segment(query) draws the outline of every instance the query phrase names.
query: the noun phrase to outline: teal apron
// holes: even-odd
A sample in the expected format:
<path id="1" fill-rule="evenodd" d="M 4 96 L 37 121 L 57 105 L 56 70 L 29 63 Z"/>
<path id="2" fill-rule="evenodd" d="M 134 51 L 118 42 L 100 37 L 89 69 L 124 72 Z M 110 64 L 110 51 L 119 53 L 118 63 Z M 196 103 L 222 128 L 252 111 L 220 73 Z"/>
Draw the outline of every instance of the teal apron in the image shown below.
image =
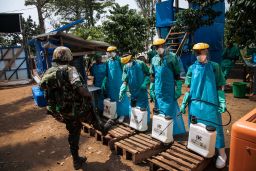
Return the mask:
<path id="1" fill-rule="evenodd" d="M 192 100 L 190 104 L 189 105 L 189 116 L 191 116 L 192 115 L 202 119 L 214 122 L 218 124 L 222 125 L 222 120 L 221 115 L 218 111 L 218 107 L 216 107 L 219 105 L 218 98 L 216 82 L 213 67 L 211 63 L 202 64 L 197 61 L 192 65 L 192 73 L 190 91 L 191 99 L 198 99 L 201 100 L 209 102 L 215 104 L 216 106 L 203 102 L 198 101 L 194 101 Z M 206 125 L 210 125 L 215 127 L 217 132 L 216 144 L 215 147 L 218 148 L 225 148 L 224 139 L 223 126 L 218 126 L 214 124 L 199 120 L 197 121 L 200 123 L 202 123 Z"/>
<path id="2" fill-rule="evenodd" d="M 93 64 L 92 69 L 92 75 L 94 76 L 94 80 L 93 82 L 94 86 L 99 87 L 101 87 L 104 77 L 105 79 L 106 73 L 106 64 L 104 63 L 95 64 L 97 63 Z M 101 91 L 97 94 L 98 96 L 98 98 L 95 105 L 97 106 L 100 111 L 103 111 L 104 106 L 103 102 L 104 100 L 104 96 L 102 91 Z"/>
<path id="3" fill-rule="evenodd" d="M 176 99 L 175 98 L 175 81 L 173 72 L 168 65 L 166 60 L 166 56 L 162 59 L 162 63 L 156 59 L 156 63 L 152 62 L 155 74 L 155 86 L 156 104 L 157 108 L 166 115 L 171 116 L 173 119 L 173 135 L 186 133 L 186 132 L 182 116 L 181 115 L 177 116 L 179 114 L 180 110 Z"/>
<path id="4" fill-rule="evenodd" d="M 127 72 L 128 84 L 131 95 L 131 100 L 136 100 L 136 106 L 147 109 L 148 113 L 148 122 L 150 122 L 150 110 L 148 100 L 148 96 L 147 91 L 146 89 L 142 89 L 140 88 L 145 78 L 145 75 L 142 69 L 142 67 L 138 62 L 134 61 L 125 65 L 127 65 Z"/>
<path id="5" fill-rule="evenodd" d="M 119 102 L 119 93 L 122 82 L 122 68 L 120 63 L 118 60 L 114 60 L 110 59 L 107 63 L 108 67 L 107 65 L 107 90 L 108 96 L 111 100 L 112 101 L 116 101 L 117 103 L 117 115 L 120 116 L 129 116 L 129 100 L 126 94 L 121 102 Z"/>

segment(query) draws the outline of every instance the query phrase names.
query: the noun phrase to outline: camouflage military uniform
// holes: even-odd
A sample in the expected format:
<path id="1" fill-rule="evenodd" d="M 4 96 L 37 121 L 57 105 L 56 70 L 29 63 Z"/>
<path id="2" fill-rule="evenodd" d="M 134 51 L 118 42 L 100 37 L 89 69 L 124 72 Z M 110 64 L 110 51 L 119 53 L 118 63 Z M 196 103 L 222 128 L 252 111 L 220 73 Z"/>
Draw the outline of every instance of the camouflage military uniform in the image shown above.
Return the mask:
<path id="1" fill-rule="evenodd" d="M 82 158 L 78 155 L 80 134 L 82 126 L 81 120 L 91 115 L 92 110 L 92 106 L 90 101 L 86 98 L 80 95 L 78 89 L 82 86 L 87 89 L 87 87 L 82 79 L 78 73 L 75 67 L 69 65 L 67 61 L 71 61 L 73 58 L 70 50 L 68 51 L 64 47 L 60 47 L 54 51 L 54 58 L 56 62 L 53 66 L 46 71 L 41 81 L 40 85 L 45 91 L 47 102 L 47 109 L 49 113 L 59 120 L 66 124 L 66 128 L 69 132 L 68 141 L 70 145 L 70 149 L 73 159 L 75 169 L 79 169 L 84 161 L 82 161 Z M 57 60 L 59 56 L 63 60 Z M 68 52 L 63 52 L 63 49 Z M 77 168 L 75 165 L 77 163 Z"/>

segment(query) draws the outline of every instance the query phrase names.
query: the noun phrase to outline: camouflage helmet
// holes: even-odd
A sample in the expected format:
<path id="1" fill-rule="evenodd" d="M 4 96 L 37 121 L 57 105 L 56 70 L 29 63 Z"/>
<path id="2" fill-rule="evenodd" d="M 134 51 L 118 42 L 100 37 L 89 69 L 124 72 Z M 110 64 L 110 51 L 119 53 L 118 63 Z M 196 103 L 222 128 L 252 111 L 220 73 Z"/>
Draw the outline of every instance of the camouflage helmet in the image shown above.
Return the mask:
<path id="1" fill-rule="evenodd" d="M 53 53 L 53 61 L 60 61 L 65 62 L 72 61 L 73 59 L 72 53 L 70 49 L 66 47 L 62 46 L 60 46 L 56 48 Z"/>

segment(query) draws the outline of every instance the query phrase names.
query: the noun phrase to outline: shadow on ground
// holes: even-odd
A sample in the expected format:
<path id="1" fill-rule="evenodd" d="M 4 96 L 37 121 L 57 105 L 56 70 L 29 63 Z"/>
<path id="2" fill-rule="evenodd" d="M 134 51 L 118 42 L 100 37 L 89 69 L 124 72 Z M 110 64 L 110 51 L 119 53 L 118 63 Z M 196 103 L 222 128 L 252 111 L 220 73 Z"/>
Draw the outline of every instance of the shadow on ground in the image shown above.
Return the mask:
<path id="1" fill-rule="evenodd" d="M 109 158 L 110 159 L 105 162 L 88 162 L 83 168 L 84 171 L 116 171 L 124 170 L 127 171 L 133 171 L 133 169 L 125 164 L 121 162 L 121 160 L 120 156 L 115 155 L 117 154 L 112 153 L 109 157 Z"/>
<path id="2" fill-rule="evenodd" d="M 35 106 L 31 106 L 32 103 L 33 105 L 33 100 L 31 96 L 27 96 L 25 97 L 13 102 L 0 105 L 0 109 L 1 113 L 0 118 L 0 134 L 1 136 L 11 132 L 18 131 L 25 129 L 31 126 L 33 123 L 42 121 L 47 115 L 46 114 L 46 110 L 42 108 L 39 108 Z"/>

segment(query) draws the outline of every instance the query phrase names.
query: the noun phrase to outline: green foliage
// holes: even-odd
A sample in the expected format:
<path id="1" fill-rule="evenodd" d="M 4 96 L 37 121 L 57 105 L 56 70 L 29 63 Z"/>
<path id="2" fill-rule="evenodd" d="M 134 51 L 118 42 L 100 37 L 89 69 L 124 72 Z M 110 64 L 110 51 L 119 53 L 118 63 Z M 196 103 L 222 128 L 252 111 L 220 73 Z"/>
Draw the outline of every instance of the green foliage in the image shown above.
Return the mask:
<path id="1" fill-rule="evenodd" d="M 155 34 L 155 11 L 154 9 L 156 1 L 148 0 L 135 0 L 137 4 L 140 9 L 140 12 L 147 21 L 147 33 L 148 33 L 147 35 L 148 39 L 151 38 L 151 43 L 153 40 L 153 38 Z"/>
<path id="2" fill-rule="evenodd" d="M 108 19 L 107 21 L 103 22 L 103 31 L 106 36 L 106 41 L 118 47 L 119 51 L 122 53 L 128 52 L 135 53 L 140 52 L 144 50 L 144 46 L 147 38 L 147 23 L 146 19 L 145 19 L 134 10 L 130 9 L 128 5 L 124 6 L 121 6 L 117 4 L 116 3 L 112 10 L 109 11 L 111 15 L 107 17 Z"/>
<path id="3" fill-rule="evenodd" d="M 191 8 L 183 10 L 176 14 L 176 21 L 175 25 L 177 29 L 183 29 L 184 31 L 184 27 L 188 32 L 194 33 L 193 32 L 200 27 L 213 24 L 215 18 L 221 14 L 221 12 L 215 11 L 212 9 L 213 5 L 214 5 L 220 1 L 218 0 L 186 0 L 190 3 L 193 3 L 197 8 L 195 9 L 191 9 Z"/>
<path id="4" fill-rule="evenodd" d="M 71 31 L 74 35 L 78 36 L 84 39 L 91 40 L 96 40 L 103 41 L 104 39 L 104 34 L 101 26 L 94 27 L 80 26 L 75 29 L 76 30 Z"/>
<path id="5" fill-rule="evenodd" d="M 25 35 L 27 40 L 31 39 L 32 37 L 37 35 L 40 34 L 40 29 L 39 27 L 31 17 L 30 15 L 27 19 L 22 18 L 24 19 L 22 19 L 23 23 L 23 27 Z"/>
<path id="6" fill-rule="evenodd" d="M 30 17 L 26 19 L 22 18 L 22 28 L 24 32 L 24 39 L 27 40 L 31 39 L 34 36 L 40 34 L 40 29 L 38 25 L 32 20 L 31 16 L 28 16 Z M 3 46 L 10 46 L 14 45 L 23 44 L 22 38 L 22 34 L 20 33 L 11 33 L 7 34 L 0 34 L 0 44 Z"/>
<path id="7" fill-rule="evenodd" d="M 51 7 L 50 2 L 53 0 L 25 0 L 25 5 L 27 6 L 31 5 L 36 7 L 37 9 L 38 16 L 40 29 L 40 33 L 45 33 L 45 27 L 44 22 L 45 18 L 49 17 L 50 15 L 49 9 L 51 9 Z"/>
<path id="8" fill-rule="evenodd" d="M 104 14 L 107 12 L 106 9 L 111 6 L 113 5 L 114 0 L 97 1 L 98 0 L 53 0 L 50 2 L 52 6 L 52 12 L 57 16 L 61 16 L 61 21 L 64 22 L 62 21 L 68 22 L 77 20 L 83 18 L 85 19 L 85 24 L 88 26 L 94 26 L 95 24 L 102 16 Z"/>
<path id="9" fill-rule="evenodd" d="M 254 0 L 229 0 L 230 6 L 229 10 L 226 14 L 227 20 L 226 19 L 225 32 L 225 39 L 228 40 L 232 40 L 239 44 L 241 46 L 243 46 L 256 45 L 256 19 L 255 15 L 256 7 L 256 1 Z"/>

